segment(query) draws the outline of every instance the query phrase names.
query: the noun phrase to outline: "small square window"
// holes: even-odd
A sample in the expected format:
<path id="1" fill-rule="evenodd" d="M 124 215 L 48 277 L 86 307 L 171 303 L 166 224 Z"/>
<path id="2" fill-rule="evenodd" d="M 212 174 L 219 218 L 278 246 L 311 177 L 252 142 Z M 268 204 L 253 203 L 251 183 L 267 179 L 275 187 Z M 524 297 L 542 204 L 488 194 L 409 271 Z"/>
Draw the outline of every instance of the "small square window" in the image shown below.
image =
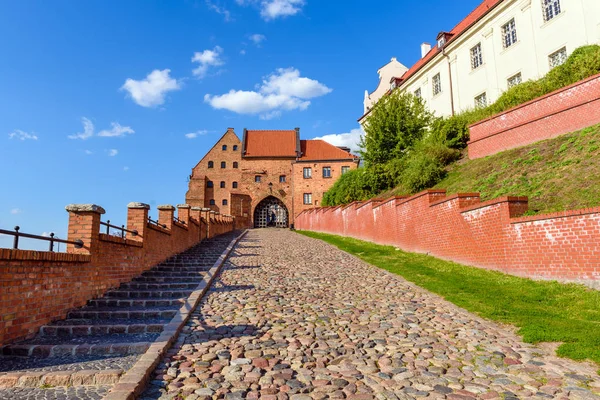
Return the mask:
<path id="1" fill-rule="evenodd" d="M 561 13 L 561 7 L 560 0 L 542 0 L 543 6 L 543 11 L 544 19 L 546 22 L 552 19 Z"/>
<path id="2" fill-rule="evenodd" d="M 515 19 L 513 17 L 509 22 L 502 26 L 502 32 L 503 48 L 507 48 L 511 46 L 517 42 L 517 35 Z"/>
<path id="3" fill-rule="evenodd" d="M 260 183 L 261 181 L 261 177 L 260 175 L 256 175 L 255 178 L 255 183 Z"/>
<path id="4" fill-rule="evenodd" d="M 208 181 L 207 184 L 207 188 L 213 188 L 214 186 L 213 182 L 212 181 Z"/>
<path id="5" fill-rule="evenodd" d="M 214 199 L 211 199 L 209 202 L 210 205 L 212 206 L 216 205 L 216 203 Z"/>
<path id="6" fill-rule="evenodd" d="M 442 90 L 441 82 L 441 78 L 440 73 L 437 73 L 432 79 L 432 84 L 433 94 L 434 96 L 440 94 Z"/>
<path id="7" fill-rule="evenodd" d="M 342 166 L 341 169 L 341 174 L 343 175 L 350 171 L 350 167 L 348 166 Z"/>
<path id="8" fill-rule="evenodd" d="M 567 52 L 566 47 L 564 47 L 559 50 L 549 55 L 549 64 L 551 69 L 563 64 L 567 59 Z"/>
<path id="9" fill-rule="evenodd" d="M 478 108 L 483 108 L 487 106 L 487 96 L 485 92 L 480 95 L 476 97 L 475 98 L 475 107 Z"/>
<path id="10" fill-rule="evenodd" d="M 227 145 L 222 145 L 222 150 L 225 151 L 227 150 Z"/>
<path id="11" fill-rule="evenodd" d="M 310 193 L 304 193 L 303 198 L 303 203 L 306 205 L 311 205 L 312 203 L 312 194 Z"/>
<path id="12" fill-rule="evenodd" d="M 222 162 L 221 163 L 221 169 L 225 169 L 226 167 L 226 162 L 224 161 Z"/>
<path id="13" fill-rule="evenodd" d="M 420 99 L 422 98 L 422 93 L 421 88 L 418 88 L 416 91 L 415 89 L 414 96 Z"/>
<path id="14" fill-rule="evenodd" d="M 222 201 L 222 205 L 225 206 L 229 205 L 228 204 L 228 200 L 227 199 L 223 199 Z"/>
<path id="15" fill-rule="evenodd" d="M 233 151 L 237 151 L 238 149 L 238 145 L 233 145 Z"/>
<path id="16" fill-rule="evenodd" d="M 518 73 L 507 79 L 507 85 L 509 89 L 521 83 L 522 83 L 522 77 L 521 73 Z"/>
<path id="17" fill-rule="evenodd" d="M 482 52 L 481 43 L 479 43 L 470 50 L 471 56 L 471 67 L 473 70 L 479 68 L 483 63 L 483 59 Z"/>
<path id="18" fill-rule="evenodd" d="M 220 188 L 226 188 L 226 183 L 225 181 L 221 181 L 220 184 Z"/>
<path id="19" fill-rule="evenodd" d="M 235 182 L 235 180 L 232 184 L 232 188 L 235 189 L 239 188 L 238 187 L 238 182 Z"/>
<path id="20" fill-rule="evenodd" d="M 281 183 L 285 183 L 286 181 L 286 176 L 284 175 L 280 175 L 279 178 L 279 182 Z"/>
<path id="21" fill-rule="evenodd" d="M 239 165 L 238 162 L 233 162 L 233 168 L 236 169 L 237 169 Z"/>
<path id="22" fill-rule="evenodd" d="M 308 168 L 303 168 L 303 175 L 304 179 L 308 179 L 312 177 L 312 170 L 309 166 Z"/>
<path id="23" fill-rule="evenodd" d="M 331 167 L 323 167 L 323 178 L 331 178 Z"/>
<path id="24" fill-rule="evenodd" d="M 208 168 L 210 169 L 214 168 L 214 163 L 213 161 L 209 161 L 208 164 Z"/>

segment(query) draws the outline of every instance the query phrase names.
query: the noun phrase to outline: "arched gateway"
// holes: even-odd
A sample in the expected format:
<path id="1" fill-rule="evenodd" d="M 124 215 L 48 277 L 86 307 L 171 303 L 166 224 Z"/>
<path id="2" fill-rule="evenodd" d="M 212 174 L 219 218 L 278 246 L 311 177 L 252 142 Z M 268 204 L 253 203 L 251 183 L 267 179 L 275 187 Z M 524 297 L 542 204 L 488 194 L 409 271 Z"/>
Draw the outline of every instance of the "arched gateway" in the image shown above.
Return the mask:
<path id="1" fill-rule="evenodd" d="M 289 224 L 289 216 L 287 208 L 282 201 L 272 196 L 269 196 L 260 202 L 256 207 L 254 213 L 254 227 L 257 228 L 273 227 L 286 228 Z"/>

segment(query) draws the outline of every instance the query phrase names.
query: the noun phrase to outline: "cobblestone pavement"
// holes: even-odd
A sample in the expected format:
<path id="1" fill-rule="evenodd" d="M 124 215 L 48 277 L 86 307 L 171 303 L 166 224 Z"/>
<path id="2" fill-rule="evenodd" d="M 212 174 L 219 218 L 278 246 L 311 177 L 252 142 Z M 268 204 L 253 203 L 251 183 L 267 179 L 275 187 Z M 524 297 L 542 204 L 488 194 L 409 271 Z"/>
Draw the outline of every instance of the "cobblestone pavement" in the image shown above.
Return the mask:
<path id="1" fill-rule="evenodd" d="M 173 348 L 159 366 L 143 399 L 167 399 L 206 400 L 211 398 L 284 400 L 357 399 L 483 399 L 599 399 L 600 381 L 594 366 L 555 357 L 552 351 L 526 344 L 509 329 L 479 318 L 396 276 L 371 266 L 325 243 L 283 230 L 268 229 L 250 232 L 238 245 L 216 284 L 210 291 L 180 337 L 179 345 Z"/>
<path id="2" fill-rule="evenodd" d="M 0 390 L 0 400 L 79 400 L 99 400 L 103 398 L 109 390 L 111 386 L 81 386 L 77 387 L 62 387 L 42 389 L 36 388 L 13 388 Z"/>

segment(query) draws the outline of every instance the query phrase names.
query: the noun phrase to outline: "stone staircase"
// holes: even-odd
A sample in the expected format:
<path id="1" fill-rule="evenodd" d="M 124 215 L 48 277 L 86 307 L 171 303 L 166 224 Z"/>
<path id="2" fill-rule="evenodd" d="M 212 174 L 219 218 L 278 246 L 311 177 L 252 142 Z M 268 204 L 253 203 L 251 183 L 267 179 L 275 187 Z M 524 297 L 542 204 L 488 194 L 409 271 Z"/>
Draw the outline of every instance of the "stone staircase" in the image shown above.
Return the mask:
<path id="1" fill-rule="evenodd" d="M 67 318 L 42 327 L 35 338 L 0 348 L 0 389 L 14 387 L 36 387 L 41 385 L 62 386 L 115 383 L 123 372 L 129 369 L 159 335 L 203 279 L 207 272 L 215 263 L 238 233 L 232 232 L 205 241 L 183 253 L 174 256 L 116 289 L 108 291 L 103 297 L 90 300 L 86 306 L 69 312 Z M 97 376 L 103 376 L 100 383 Z M 81 380 L 81 375 L 89 377 Z"/>

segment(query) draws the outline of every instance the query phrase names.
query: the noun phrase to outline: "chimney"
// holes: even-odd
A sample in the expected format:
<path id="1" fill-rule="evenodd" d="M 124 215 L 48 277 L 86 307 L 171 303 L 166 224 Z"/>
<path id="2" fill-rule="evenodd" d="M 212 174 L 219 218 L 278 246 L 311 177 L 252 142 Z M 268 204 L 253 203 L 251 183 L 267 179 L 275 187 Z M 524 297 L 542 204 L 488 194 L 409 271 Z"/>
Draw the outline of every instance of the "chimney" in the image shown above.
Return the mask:
<path id="1" fill-rule="evenodd" d="M 431 45 L 428 43 L 422 43 L 421 46 L 421 56 L 422 58 L 426 56 L 431 49 Z"/>

